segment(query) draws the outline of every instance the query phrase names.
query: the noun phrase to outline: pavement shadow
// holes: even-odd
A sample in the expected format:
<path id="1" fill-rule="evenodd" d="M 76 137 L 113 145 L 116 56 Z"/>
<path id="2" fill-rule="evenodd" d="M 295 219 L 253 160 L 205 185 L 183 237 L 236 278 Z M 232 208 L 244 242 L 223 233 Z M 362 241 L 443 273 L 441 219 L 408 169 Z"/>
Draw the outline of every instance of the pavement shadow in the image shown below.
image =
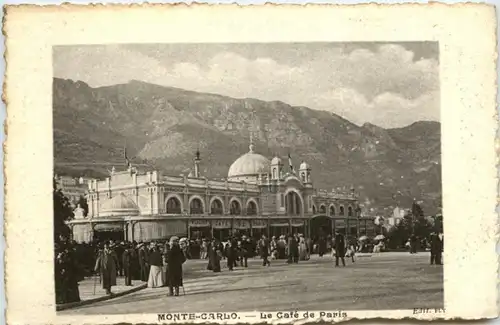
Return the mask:
<path id="1" fill-rule="evenodd" d="M 176 297 L 169 297 L 166 295 L 167 291 L 165 290 L 161 293 L 144 296 L 124 296 L 117 300 L 112 299 L 105 302 L 99 303 L 99 306 L 103 306 L 116 305 L 124 304 L 132 302 L 142 302 L 150 300 L 156 300 L 162 298 L 174 299 L 179 300 L 183 298 L 188 298 L 192 296 L 210 294 L 216 294 L 225 293 L 246 291 L 250 291 L 274 288 L 278 288 L 289 287 L 299 285 L 292 283 L 285 283 L 287 284 L 272 285 L 268 285 L 256 287 L 244 288 L 239 288 L 220 290 L 204 290 L 192 292 L 186 291 L 185 296 L 183 293 L 182 288 L 180 288 L 180 296 Z M 82 306 L 81 309 L 92 308 L 96 306 L 91 304 L 90 305 Z"/>

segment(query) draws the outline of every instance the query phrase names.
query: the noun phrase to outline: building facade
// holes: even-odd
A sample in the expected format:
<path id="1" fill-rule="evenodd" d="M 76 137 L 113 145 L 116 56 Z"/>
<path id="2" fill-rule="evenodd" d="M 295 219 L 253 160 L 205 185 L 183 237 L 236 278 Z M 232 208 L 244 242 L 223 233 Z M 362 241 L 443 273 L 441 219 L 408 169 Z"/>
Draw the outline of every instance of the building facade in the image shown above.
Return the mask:
<path id="1" fill-rule="evenodd" d="M 304 161 L 296 172 L 285 172 L 280 157 L 274 157 L 271 161 L 256 152 L 251 144 L 249 152 L 236 159 L 229 169 L 227 180 L 208 179 L 200 175 L 200 154 L 196 154 L 194 161 L 194 172 L 187 176 L 168 176 L 156 171 L 141 173 L 131 166 L 125 171 L 114 171 L 104 180 L 92 180 L 88 182 L 87 200 L 89 209 L 87 217 L 75 212 L 75 219 L 70 222 L 75 240 L 81 242 L 106 239 L 145 241 L 165 239 L 173 235 L 186 236 L 191 238 L 214 237 L 223 240 L 237 233 L 259 238 L 262 234 L 273 236 L 302 233 L 312 237 L 331 234 L 336 230 L 352 235 L 368 234 L 374 221 L 361 218 L 358 212 L 358 195 L 352 190 L 346 192 L 317 190 L 313 187 L 311 167 Z"/>

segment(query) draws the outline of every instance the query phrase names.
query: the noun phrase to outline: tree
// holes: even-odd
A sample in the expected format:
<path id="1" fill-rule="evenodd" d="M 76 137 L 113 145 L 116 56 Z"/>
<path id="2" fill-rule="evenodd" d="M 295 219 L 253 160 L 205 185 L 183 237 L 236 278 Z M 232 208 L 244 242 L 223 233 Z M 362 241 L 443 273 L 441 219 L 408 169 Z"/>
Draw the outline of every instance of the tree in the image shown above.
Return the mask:
<path id="1" fill-rule="evenodd" d="M 55 178 L 53 181 L 53 201 L 54 241 L 54 272 L 55 288 L 56 304 L 80 301 L 78 286 L 78 273 L 77 260 L 75 256 L 74 248 L 69 240 L 71 236 L 71 231 L 66 222 L 74 217 L 72 206 L 69 200 L 57 186 Z"/>
<path id="2" fill-rule="evenodd" d="M 398 225 L 391 229 L 388 236 L 391 240 L 391 248 L 396 248 L 404 245 L 411 235 L 413 234 L 421 239 L 428 238 L 433 231 L 433 225 L 427 219 L 423 217 L 423 211 L 417 203 L 413 203 L 418 207 L 412 207 L 412 212 L 418 213 L 416 217 L 413 213 L 405 216 Z"/>
<path id="3" fill-rule="evenodd" d="M 412 206 L 412 215 L 416 218 L 424 217 L 424 213 L 423 210 L 419 204 L 415 201 L 413 201 Z"/>
<path id="4" fill-rule="evenodd" d="M 63 238 L 68 239 L 70 236 L 70 229 L 65 222 L 69 220 L 74 217 L 73 210 L 71 204 L 69 200 L 57 186 L 56 180 L 54 178 L 53 183 L 53 207 L 54 235 L 54 239 L 55 243 L 60 242 Z"/>
<path id="5" fill-rule="evenodd" d="M 84 216 L 87 216 L 88 212 L 88 204 L 87 200 L 84 196 L 80 196 L 78 203 L 78 204 L 84 211 Z"/>

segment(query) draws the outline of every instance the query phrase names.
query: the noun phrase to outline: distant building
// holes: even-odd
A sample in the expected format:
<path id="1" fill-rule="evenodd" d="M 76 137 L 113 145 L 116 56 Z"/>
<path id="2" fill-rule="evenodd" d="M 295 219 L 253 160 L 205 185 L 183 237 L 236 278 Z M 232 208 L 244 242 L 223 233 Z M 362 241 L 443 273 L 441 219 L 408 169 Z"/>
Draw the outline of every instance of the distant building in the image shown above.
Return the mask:
<path id="1" fill-rule="evenodd" d="M 256 152 L 252 143 L 249 151 L 236 159 L 229 169 L 227 179 L 219 180 L 203 178 L 200 172 L 200 155 L 198 151 L 194 158 L 194 171 L 188 176 L 166 176 L 155 170 L 141 173 L 131 166 L 125 171 L 114 171 L 104 180 L 89 181 L 87 197 L 89 209 L 87 217 L 80 215 L 69 223 L 73 230 L 73 238 L 79 242 L 106 239 L 145 241 L 164 239 L 172 235 L 188 236 L 192 238 L 209 237 L 225 239 L 234 234 L 244 234 L 257 238 L 264 234 L 272 236 L 300 233 L 313 237 L 332 234 L 336 230 L 352 235 L 364 235 L 367 228 L 373 228 L 373 219 L 360 217 L 358 211 L 358 195 L 353 190 L 343 191 L 318 190 L 313 187 L 311 167 L 303 161 L 296 172 L 286 172 L 280 157 L 274 157 L 271 161 Z"/>
<path id="2" fill-rule="evenodd" d="M 63 176 L 55 175 L 56 187 L 57 189 L 61 190 L 64 196 L 68 198 L 73 207 L 76 207 L 81 197 L 86 197 L 88 190 L 88 182 L 92 179 L 88 178 L 79 177 L 81 178 L 76 178 L 69 176 Z"/>

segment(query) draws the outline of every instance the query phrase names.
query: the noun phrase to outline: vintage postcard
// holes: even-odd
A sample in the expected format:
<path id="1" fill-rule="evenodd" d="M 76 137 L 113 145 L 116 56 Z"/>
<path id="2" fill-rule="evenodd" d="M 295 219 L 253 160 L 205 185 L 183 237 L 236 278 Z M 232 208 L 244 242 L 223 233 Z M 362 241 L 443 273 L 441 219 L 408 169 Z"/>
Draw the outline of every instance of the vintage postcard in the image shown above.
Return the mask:
<path id="1" fill-rule="evenodd" d="M 289 6 L 226 6 L 184 5 L 7 7 L 3 30 L 7 38 L 5 100 L 7 104 L 6 179 L 6 259 L 7 323 L 12 324 L 218 323 L 274 323 L 339 322 L 351 319 L 484 319 L 498 316 L 497 257 L 495 249 L 498 238 L 496 152 L 496 22 L 494 8 L 486 5 L 431 5 Z"/>

